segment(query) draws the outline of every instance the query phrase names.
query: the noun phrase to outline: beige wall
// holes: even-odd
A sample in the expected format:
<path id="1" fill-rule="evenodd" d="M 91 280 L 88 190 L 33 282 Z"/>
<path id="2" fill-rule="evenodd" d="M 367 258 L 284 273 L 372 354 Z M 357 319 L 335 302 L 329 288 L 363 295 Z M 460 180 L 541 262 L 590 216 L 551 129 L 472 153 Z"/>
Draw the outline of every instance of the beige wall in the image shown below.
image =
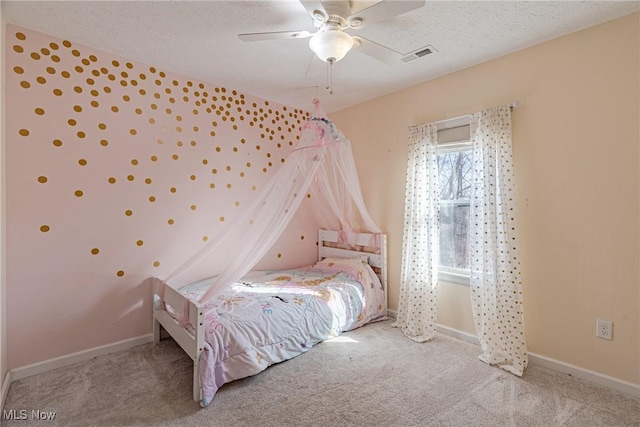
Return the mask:
<path id="1" fill-rule="evenodd" d="M 519 102 L 513 114 L 513 148 L 517 179 L 520 247 L 522 257 L 526 338 L 531 352 L 636 384 L 640 383 L 640 353 L 639 150 L 639 66 L 640 14 L 635 14 L 497 59 L 333 114 L 333 119 L 352 142 L 365 197 L 376 222 L 389 234 L 390 308 L 396 309 L 399 284 L 407 152 L 408 126 L 459 116 L 511 101 Z M 438 315 L 440 324 L 474 333 L 468 287 L 441 283 Z M 607 341 L 594 337 L 596 317 L 614 322 L 614 341 Z"/>

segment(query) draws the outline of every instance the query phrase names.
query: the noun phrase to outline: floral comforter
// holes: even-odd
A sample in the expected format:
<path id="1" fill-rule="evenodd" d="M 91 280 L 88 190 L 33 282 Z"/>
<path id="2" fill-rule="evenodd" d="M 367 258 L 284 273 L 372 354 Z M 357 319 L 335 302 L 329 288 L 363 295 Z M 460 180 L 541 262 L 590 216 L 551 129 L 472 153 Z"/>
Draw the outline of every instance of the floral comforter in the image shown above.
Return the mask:
<path id="1" fill-rule="evenodd" d="M 207 406 L 219 388 L 225 383 L 259 373 L 271 365 L 294 357 L 309 350 L 313 345 L 365 324 L 386 314 L 386 293 L 376 275 L 364 259 L 348 259 L 328 258 L 309 267 L 285 271 L 262 272 L 248 276 L 233 285 L 205 306 L 205 348 L 200 361 L 200 375 L 203 398 L 200 405 Z M 188 298 L 197 299 L 206 289 L 208 282 L 202 281 L 179 290 Z"/>

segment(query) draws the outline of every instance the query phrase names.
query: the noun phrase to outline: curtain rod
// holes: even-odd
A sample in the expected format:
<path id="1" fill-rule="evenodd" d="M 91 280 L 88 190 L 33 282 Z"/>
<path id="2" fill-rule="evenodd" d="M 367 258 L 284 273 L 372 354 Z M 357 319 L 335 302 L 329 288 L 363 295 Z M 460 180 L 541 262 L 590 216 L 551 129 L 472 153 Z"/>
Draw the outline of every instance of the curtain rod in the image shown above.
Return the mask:
<path id="1" fill-rule="evenodd" d="M 435 122 L 431 122 L 428 124 L 432 124 L 436 125 L 445 123 L 453 121 L 471 117 L 473 115 L 471 114 L 466 114 L 468 115 L 464 115 L 446 119 L 440 120 Z M 518 106 L 518 101 L 514 101 L 507 104 L 506 105 L 512 110 Z M 416 125 L 411 125 L 413 126 L 408 126 L 411 127 Z"/>

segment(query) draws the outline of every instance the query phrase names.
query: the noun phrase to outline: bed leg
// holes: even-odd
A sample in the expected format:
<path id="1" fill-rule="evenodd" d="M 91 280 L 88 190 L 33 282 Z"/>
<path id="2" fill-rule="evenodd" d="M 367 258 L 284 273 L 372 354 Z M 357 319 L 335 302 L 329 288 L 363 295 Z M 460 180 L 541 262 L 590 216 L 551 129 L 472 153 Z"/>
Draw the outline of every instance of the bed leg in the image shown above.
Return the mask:
<path id="1" fill-rule="evenodd" d="M 154 319 L 153 322 L 153 336 L 154 342 L 155 344 L 159 344 L 161 339 L 161 326 L 158 320 Z"/>
<path id="2" fill-rule="evenodd" d="M 193 385 L 193 399 L 198 403 L 202 402 L 201 401 L 201 389 L 200 385 L 199 364 L 199 358 L 196 358 L 196 361 L 194 362 Z"/>

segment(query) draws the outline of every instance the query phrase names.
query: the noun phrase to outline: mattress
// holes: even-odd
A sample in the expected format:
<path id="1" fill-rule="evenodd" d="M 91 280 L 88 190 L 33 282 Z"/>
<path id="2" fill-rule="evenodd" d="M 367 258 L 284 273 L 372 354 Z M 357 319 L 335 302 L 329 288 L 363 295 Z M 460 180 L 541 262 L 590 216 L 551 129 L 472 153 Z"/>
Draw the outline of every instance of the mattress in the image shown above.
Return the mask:
<path id="1" fill-rule="evenodd" d="M 288 270 L 252 272 L 204 305 L 205 331 L 205 347 L 200 360 L 200 382 L 202 389 L 202 406 L 209 404 L 220 387 L 225 383 L 259 373 L 271 365 L 292 358 L 309 350 L 313 345 L 382 317 L 386 314 L 386 293 L 378 277 L 363 257 L 346 259 L 328 258 L 308 267 Z M 181 293 L 192 300 L 197 300 L 207 288 L 211 280 L 205 280 L 179 289 Z"/>

